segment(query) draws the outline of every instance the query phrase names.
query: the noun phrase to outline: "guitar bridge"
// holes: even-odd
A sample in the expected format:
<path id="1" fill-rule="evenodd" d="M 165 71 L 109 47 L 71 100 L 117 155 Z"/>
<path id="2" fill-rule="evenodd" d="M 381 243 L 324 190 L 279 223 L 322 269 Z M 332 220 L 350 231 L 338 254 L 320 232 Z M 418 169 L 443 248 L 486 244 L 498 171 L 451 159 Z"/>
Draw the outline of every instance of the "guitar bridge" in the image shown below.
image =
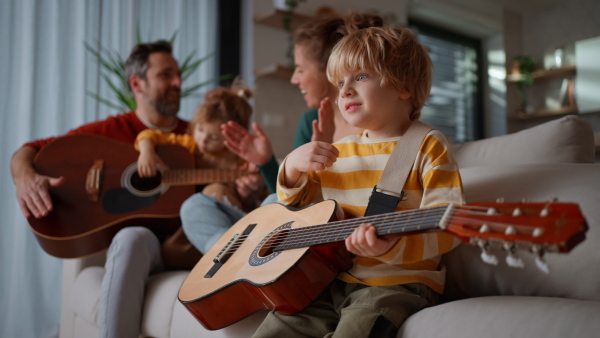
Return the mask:
<path id="1" fill-rule="evenodd" d="M 97 202 L 99 194 L 100 188 L 100 181 L 101 175 L 103 168 L 103 159 L 97 159 L 88 171 L 86 182 L 86 191 L 89 196 L 89 200 L 92 202 Z"/>
<path id="2" fill-rule="evenodd" d="M 212 278 L 216 272 L 220 269 L 221 266 L 225 264 L 227 260 L 231 257 L 244 241 L 254 228 L 257 224 L 249 224 L 241 235 L 238 233 L 234 235 L 222 249 L 219 253 L 213 260 L 214 264 L 204 277 L 205 278 Z"/>

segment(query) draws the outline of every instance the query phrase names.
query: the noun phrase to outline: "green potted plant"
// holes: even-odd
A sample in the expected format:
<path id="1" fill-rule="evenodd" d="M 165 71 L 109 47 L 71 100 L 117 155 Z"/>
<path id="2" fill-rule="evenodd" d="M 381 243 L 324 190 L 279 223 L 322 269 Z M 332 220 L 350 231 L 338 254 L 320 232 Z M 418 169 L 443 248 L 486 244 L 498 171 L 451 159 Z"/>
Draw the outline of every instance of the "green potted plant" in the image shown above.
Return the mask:
<path id="1" fill-rule="evenodd" d="M 295 68 L 293 53 L 294 47 L 294 34 L 292 28 L 292 20 L 294 11 L 298 7 L 299 3 L 306 0 L 283 0 L 283 6 L 285 9 L 285 14 L 282 19 L 282 24 L 285 31 L 288 32 L 289 41 L 288 44 L 288 48 L 286 52 L 286 57 L 288 61 L 288 65 L 291 69 Z M 282 2 L 281 0 L 277 2 Z"/>
<path id="2" fill-rule="evenodd" d="M 533 72 L 535 71 L 536 67 L 535 61 L 530 57 L 525 55 L 518 55 L 511 58 L 512 64 L 511 75 L 515 76 L 517 84 L 521 98 L 522 111 L 525 112 L 526 110 L 528 98 L 528 89 L 532 86 L 533 82 Z"/>
<path id="3" fill-rule="evenodd" d="M 88 95 L 92 96 L 99 102 L 120 111 L 128 111 L 136 109 L 136 104 L 131 92 L 129 91 L 124 69 L 125 59 L 117 52 L 111 51 L 100 45 L 97 50 L 85 41 L 84 44 L 86 50 L 95 56 L 100 64 L 103 71 L 101 76 L 109 87 L 117 101 L 113 101 L 102 97 L 95 93 L 88 91 Z M 182 83 L 192 75 L 204 61 L 213 56 L 212 53 L 202 58 L 196 59 L 195 51 L 186 57 L 180 67 Z M 181 98 L 189 96 L 193 94 L 200 88 L 205 85 L 215 82 L 214 79 L 182 88 L 181 94 Z M 173 45 L 177 35 L 176 31 L 168 41 Z M 231 78 L 231 75 L 223 75 L 218 78 L 219 81 Z M 137 37 L 137 43 L 143 43 L 138 28 Z"/>

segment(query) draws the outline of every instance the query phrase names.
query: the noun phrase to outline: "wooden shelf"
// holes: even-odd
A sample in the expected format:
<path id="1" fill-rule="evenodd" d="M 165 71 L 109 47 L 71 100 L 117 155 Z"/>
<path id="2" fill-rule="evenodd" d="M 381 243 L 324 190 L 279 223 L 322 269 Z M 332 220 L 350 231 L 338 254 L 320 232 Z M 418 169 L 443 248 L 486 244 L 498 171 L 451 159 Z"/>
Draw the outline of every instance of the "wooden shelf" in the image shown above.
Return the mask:
<path id="1" fill-rule="evenodd" d="M 267 13 L 255 16 L 254 21 L 257 23 L 268 26 L 280 29 L 284 29 L 283 24 L 283 20 L 287 12 L 283 10 L 275 9 Z M 300 14 L 296 13 L 292 13 L 291 30 L 295 30 L 298 26 L 311 18 L 310 16 Z"/>
<path id="2" fill-rule="evenodd" d="M 545 109 L 539 110 L 529 113 L 524 113 L 520 112 L 517 117 L 520 120 L 528 120 L 547 117 L 554 117 L 573 114 L 578 114 L 578 110 L 577 107 L 562 107 L 558 109 Z"/>
<path id="3" fill-rule="evenodd" d="M 288 81 L 290 80 L 293 74 L 293 70 L 289 67 L 277 64 L 272 64 L 256 71 L 254 76 L 259 77 L 266 76 Z"/>
<path id="4" fill-rule="evenodd" d="M 537 82 L 554 79 L 567 78 L 576 75 L 576 66 L 568 66 L 566 67 L 535 71 L 533 74 L 533 78 L 534 82 Z M 522 79 L 523 75 L 519 74 L 509 74 L 505 77 L 507 82 L 515 83 Z"/>

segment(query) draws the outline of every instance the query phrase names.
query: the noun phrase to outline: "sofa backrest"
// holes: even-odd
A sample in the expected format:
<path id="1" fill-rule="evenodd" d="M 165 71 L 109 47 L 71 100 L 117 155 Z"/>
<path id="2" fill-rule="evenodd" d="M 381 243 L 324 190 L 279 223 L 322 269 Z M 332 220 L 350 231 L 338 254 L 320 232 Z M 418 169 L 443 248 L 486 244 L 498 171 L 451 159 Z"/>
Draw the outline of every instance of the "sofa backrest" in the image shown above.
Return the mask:
<path id="1" fill-rule="evenodd" d="M 600 164 L 559 163 L 555 164 L 525 164 L 462 168 L 461 173 L 467 203 L 484 202 L 492 202 L 501 197 L 506 201 L 520 201 L 525 198 L 533 202 L 546 202 L 555 197 L 561 202 L 578 203 L 589 227 L 585 240 L 567 254 L 547 253 L 545 259 L 549 265 L 550 273 L 546 274 L 536 267 L 534 255 L 528 252 L 517 252 L 525 264 L 523 269 L 509 267 L 505 259 L 507 253 L 497 247 L 491 251 L 498 257 L 498 265 L 494 266 L 484 263 L 480 257 L 481 250 L 474 246 L 462 244 L 442 257 L 442 264 L 447 267 L 445 298 L 452 299 L 500 295 L 561 297 L 575 299 L 600 301 Z"/>
<path id="2" fill-rule="evenodd" d="M 487 165 L 520 164 L 533 163 L 594 163 L 595 156 L 594 132 L 590 123 L 574 115 L 570 115 L 511 134 L 465 143 L 453 145 L 454 154 L 460 168 Z"/>

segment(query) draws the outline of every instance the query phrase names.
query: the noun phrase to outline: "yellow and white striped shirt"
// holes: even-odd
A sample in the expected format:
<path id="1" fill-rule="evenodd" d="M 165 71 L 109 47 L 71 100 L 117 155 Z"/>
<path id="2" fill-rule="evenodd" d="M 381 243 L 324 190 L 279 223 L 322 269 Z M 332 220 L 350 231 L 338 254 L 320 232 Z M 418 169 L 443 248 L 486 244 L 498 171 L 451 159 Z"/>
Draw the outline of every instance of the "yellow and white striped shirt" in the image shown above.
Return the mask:
<path id="1" fill-rule="evenodd" d="M 383 139 L 371 139 L 363 133 L 349 136 L 334 143 L 340 154 L 333 166 L 323 171 L 303 173 L 295 187 L 284 187 L 283 182 L 283 171 L 285 160 L 280 167 L 278 179 L 278 198 L 282 203 L 296 207 L 304 207 L 312 203 L 328 199 L 335 199 L 344 211 L 347 218 L 359 217 L 364 215 L 372 190 L 379 180 L 395 146 L 402 146 L 402 136 Z M 425 234 L 406 235 L 387 253 L 379 257 L 354 257 L 355 266 L 350 270 L 342 273 L 337 278 L 348 282 L 361 283 L 373 286 L 403 284 L 416 282 L 426 284 L 437 292 L 442 293 L 445 280 L 445 268 L 439 266 L 441 255 L 459 245 L 459 240 L 447 233 L 423 233 Z M 464 204 L 463 188 L 457 164 L 452 154 L 449 142 L 441 132 L 432 129 L 425 137 L 403 189 L 405 196 L 397 206 L 396 211 L 435 206 L 451 203 Z"/>

